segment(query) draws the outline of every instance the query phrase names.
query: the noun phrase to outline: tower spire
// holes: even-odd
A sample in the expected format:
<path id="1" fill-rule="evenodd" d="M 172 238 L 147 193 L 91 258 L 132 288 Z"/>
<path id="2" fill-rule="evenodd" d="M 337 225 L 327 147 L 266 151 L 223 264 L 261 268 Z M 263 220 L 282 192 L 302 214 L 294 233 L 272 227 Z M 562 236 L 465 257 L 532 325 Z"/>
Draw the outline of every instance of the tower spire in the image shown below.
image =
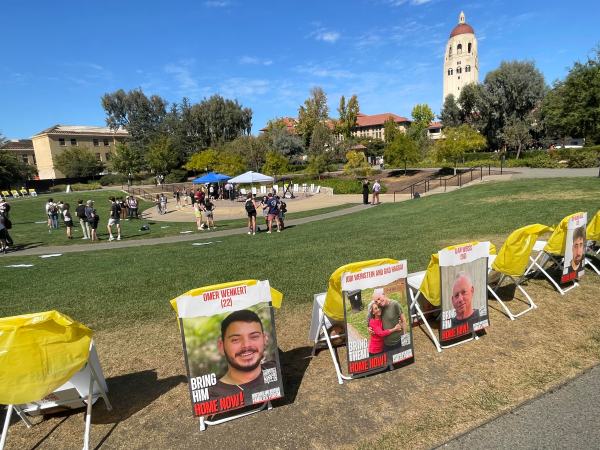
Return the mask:
<path id="1" fill-rule="evenodd" d="M 459 24 L 464 24 L 465 22 L 465 15 L 463 11 L 462 10 L 459 16 Z"/>

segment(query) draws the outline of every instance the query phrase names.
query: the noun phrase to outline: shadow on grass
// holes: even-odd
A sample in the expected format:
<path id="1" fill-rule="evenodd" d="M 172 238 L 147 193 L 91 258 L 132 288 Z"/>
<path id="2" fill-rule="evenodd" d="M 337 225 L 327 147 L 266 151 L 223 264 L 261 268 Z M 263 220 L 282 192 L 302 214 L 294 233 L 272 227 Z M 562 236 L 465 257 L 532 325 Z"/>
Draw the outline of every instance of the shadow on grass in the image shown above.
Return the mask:
<path id="1" fill-rule="evenodd" d="M 311 359 L 311 354 L 312 348 L 308 346 L 303 346 L 285 352 L 279 351 L 279 355 L 281 366 L 284 385 L 284 391 L 285 397 L 273 402 L 273 406 L 282 406 L 294 403 L 296 397 L 303 378 Z"/>

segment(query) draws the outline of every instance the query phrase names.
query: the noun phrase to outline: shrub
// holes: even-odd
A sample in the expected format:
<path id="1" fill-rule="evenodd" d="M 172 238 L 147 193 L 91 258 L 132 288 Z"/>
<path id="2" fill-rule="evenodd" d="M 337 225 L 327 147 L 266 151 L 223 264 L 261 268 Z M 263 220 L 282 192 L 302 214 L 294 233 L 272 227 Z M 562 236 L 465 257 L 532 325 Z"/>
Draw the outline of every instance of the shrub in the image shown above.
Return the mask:
<path id="1" fill-rule="evenodd" d="M 71 184 L 71 191 L 76 191 L 97 190 L 102 188 L 101 184 L 97 182 L 90 182 L 88 183 L 79 183 Z M 50 187 L 49 190 L 51 192 L 66 192 L 67 184 L 60 184 Z"/>
<path id="2" fill-rule="evenodd" d="M 573 168 L 587 168 L 594 167 L 598 166 L 598 158 L 600 153 L 595 151 L 588 151 L 576 149 L 568 149 L 570 151 L 567 157 L 568 159 L 568 167 Z"/>
<path id="3" fill-rule="evenodd" d="M 104 186 L 113 185 L 117 185 L 122 184 L 127 182 L 127 178 L 125 175 L 121 174 L 109 174 L 102 176 L 99 181 L 100 185 Z"/>
<path id="4" fill-rule="evenodd" d="M 179 169 L 174 169 L 176 170 L 172 170 L 165 178 L 163 182 L 168 184 L 173 183 L 178 183 L 184 181 L 186 181 L 187 177 L 187 171 Z"/>

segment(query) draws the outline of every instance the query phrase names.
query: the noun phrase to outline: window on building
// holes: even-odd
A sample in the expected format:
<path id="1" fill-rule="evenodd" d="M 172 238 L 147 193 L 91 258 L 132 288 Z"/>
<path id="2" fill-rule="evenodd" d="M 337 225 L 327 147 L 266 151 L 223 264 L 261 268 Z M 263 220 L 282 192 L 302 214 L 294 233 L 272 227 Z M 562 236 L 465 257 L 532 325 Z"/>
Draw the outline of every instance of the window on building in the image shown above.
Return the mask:
<path id="1" fill-rule="evenodd" d="M 103 142 L 104 146 L 109 146 L 109 141 L 108 139 L 104 139 Z"/>
<path id="2" fill-rule="evenodd" d="M 461 54 L 462 52 L 462 44 L 458 44 L 457 47 L 457 54 Z"/>
<path id="3" fill-rule="evenodd" d="M 457 61 L 457 65 L 461 65 L 461 61 Z"/>
<path id="4" fill-rule="evenodd" d="M 453 69 L 451 68 L 449 69 L 448 70 L 448 75 L 453 75 Z"/>
<path id="5" fill-rule="evenodd" d="M 96 153 L 96 157 L 97 161 L 101 161 L 101 155 L 100 153 Z"/>
<path id="6" fill-rule="evenodd" d="M 64 146 L 66 145 L 65 143 L 65 139 L 63 138 L 59 138 L 59 144 L 60 146 Z"/>
<path id="7" fill-rule="evenodd" d="M 26 155 L 22 155 L 22 162 L 26 164 L 29 164 L 28 156 Z"/>
<path id="8" fill-rule="evenodd" d="M 458 67 L 456 71 L 458 75 L 459 74 L 463 72 L 462 71 L 461 67 Z"/>
<path id="9" fill-rule="evenodd" d="M 448 54 L 450 58 L 452 55 L 452 46 L 449 47 L 449 50 Z"/>
<path id="10" fill-rule="evenodd" d="M 471 66 L 469 65 L 468 64 L 465 68 L 465 72 L 470 72 L 471 70 Z"/>
<path id="11" fill-rule="evenodd" d="M 77 146 L 77 140 L 75 138 L 71 138 L 70 140 L 71 146 Z"/>
<path id="12" fill-rule="evenodd" d="M 472 50 L 472 43 L 468 43 L 468 53 L 470 54 Z"/>
<path id="13" fill-rule="evenodd" d="M 99 147 L 99 140 L 95 138 L 93 140 L 93 146 L 97 147 L 98 145 Z"/>
<path id="14" fill-rule="evenodd" d="M 110 159 L 111 154 L 110 153 L 106 153 L 105 156 L 105 160 L 107 161 L 111 160 Z"/>

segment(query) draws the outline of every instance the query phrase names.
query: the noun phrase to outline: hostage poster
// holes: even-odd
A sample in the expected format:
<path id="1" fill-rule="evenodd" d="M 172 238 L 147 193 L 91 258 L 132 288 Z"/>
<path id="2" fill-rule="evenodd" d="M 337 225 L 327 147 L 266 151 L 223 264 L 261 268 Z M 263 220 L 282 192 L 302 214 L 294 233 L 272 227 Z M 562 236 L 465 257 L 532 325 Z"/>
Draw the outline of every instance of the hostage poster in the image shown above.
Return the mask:
<path id="1" fill-rule="evenodd" d="M 441 299 L 442 310 L 440 328 L 440 342 L 450 341 L 473 333 L 489 326 L 489 320 L 487 298 L 487 281 L 489 248 L 489 241 L 480 243 L 466 244 L 447 248 L 440 251 L 439 255 Z"/>
<path id="2" fill-rule="evenodd" d="M 566 283 L 578 279 L 584 275 L 586 240 L 587 213 L 583 212 L 574 215 L 568 220 L 565 246 L 564 263 L 563 272 L 561 276 L 561 283 Z"/>
<path id="3" fill-rule="evenodd" d="M 268 281 L 259 281 L 254 284 L 232 285 L 202 292 L 195 296 L 193 290 L 176 299 L 193 411 L 195 416 L 210 416 L 284 397 L 269 284 Z"/>
<path id="4" fill-rule="evenodd" d="M 345 323 L 347 337 L 348 373 L 354 375 L 380 371 L 412 358 L 413 354 L 413 342 L 406 281 L 407 273 L 407 265 L 405 260 L 392 264 L 387 264 L 366 268 L 358 272 L 347 272 L 342 275 L 342 288 L 344 300 Z"/>

